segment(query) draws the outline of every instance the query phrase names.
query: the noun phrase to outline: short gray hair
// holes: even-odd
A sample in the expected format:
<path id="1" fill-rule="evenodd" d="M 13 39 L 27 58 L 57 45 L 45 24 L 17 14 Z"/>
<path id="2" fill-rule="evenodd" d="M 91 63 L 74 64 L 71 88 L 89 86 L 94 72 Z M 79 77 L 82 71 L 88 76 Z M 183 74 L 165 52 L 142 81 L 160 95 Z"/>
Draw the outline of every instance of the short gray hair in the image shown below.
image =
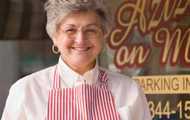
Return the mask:
<path id="1" fill-rule="evenodd" d="M 95 11 L 100 18 L 103 30 L 107 33 L 109 33 L 113 24 L 113 17 L 111 13 L 111 11 L 107 5 L 106 0 L 47 0 L 44 7 L 46 12 L 47 12 L 47 19 L 46 30 L 49 36 L 52 38 L 54 33 L 56 32 L 57 26 L 61 21 L 64 17 L 71 13 L 75 11 Z"/>

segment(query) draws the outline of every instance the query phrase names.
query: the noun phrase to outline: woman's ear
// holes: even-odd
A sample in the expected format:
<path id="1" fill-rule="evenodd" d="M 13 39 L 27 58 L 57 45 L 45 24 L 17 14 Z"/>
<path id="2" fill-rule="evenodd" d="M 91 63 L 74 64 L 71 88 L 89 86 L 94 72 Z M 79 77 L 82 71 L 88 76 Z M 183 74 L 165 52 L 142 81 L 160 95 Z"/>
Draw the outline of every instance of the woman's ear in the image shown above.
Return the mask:
<path id="1" fill-rule="evenodd" d="M 53 44 L 57 46 L 58 42 L 57 44 L 58 41 L 58 37 L 57 39 L 58 34 L 57 36 L 58 33 L 55 32 L 52 36 L 52 40 Z"/>
<path id="2" fill-rule="evenodd" d="M 103 36 L 106 41 L 109 35 L 109 32 L 105 32 L 104 31 Z"/>
<path id="3" fill-rule="evenodd" d="M 59 54 L 60 52 L 58 46 L 58 42 L 57 33 L 55 34 L 53 34 L 52 39 L 53 44 L 52 47 L 52 52 L 55 54 Z"/>
<path id="4" fill-rule="evenodd" d="M 108 36 L 109 36 L 111 31 L 109 30 L 105 30 L 103 31 L 104 39 L 108 38 Z"/>

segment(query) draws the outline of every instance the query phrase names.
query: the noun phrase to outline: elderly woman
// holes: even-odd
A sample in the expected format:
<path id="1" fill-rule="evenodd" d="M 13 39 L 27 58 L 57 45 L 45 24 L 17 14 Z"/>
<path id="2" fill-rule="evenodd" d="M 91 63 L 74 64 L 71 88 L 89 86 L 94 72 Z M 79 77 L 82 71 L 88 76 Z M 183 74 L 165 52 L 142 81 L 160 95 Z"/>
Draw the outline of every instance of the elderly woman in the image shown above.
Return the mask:
<path id="1" fill-rule="evenodd" d="M 17 81 L 11 88 L 1 120 L 81 120 L 151 120 L 150 114 L 147 105 L 146 99 L 142 91 L 135 81 L 126 76 L 103 69 L 98 64 L 97 58 L 104 46 L 106 36 L 109 32 L 111 24 L 111 16 L 104 0 L 48 0 L 45 6 L 45 10 L 47 11 L 47 31 L 53 42 L 53 48 L 54 53 L 60 53 L 60 57 L 57 65 L 48 68 L 32 74 Z"/>

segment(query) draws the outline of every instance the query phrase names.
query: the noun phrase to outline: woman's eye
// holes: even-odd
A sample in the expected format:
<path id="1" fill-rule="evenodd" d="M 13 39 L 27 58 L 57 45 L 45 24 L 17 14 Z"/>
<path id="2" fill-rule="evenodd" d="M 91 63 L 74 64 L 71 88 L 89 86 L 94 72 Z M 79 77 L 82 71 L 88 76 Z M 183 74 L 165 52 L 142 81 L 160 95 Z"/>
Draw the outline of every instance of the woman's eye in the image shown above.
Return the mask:
<path id="1" fill-rule="evenodd" d="M 87 29 L 86 32 L 89 33 L 97 33 L 97 30 L 95 29 Z"/>
<path id="2" fill-rule="evenodd" d="M 77 30 L 70 28 L 72 29 L 67 29 L 63 32 L 68 33 L 73 33 Z"/>

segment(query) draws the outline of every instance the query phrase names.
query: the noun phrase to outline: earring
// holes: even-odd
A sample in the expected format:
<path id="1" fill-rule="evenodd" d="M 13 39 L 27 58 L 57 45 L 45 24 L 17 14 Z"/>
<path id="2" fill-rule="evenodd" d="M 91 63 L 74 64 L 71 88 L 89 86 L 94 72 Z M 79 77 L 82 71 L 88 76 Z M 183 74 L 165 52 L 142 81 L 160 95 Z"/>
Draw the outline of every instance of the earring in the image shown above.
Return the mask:
<path id="1" fill-rule="evenodd" d="M 58 47 L 57 47 L 54 45 L 52 45 L 52 51 L 54 54 L 58 54 L 59 52 Z"/>

